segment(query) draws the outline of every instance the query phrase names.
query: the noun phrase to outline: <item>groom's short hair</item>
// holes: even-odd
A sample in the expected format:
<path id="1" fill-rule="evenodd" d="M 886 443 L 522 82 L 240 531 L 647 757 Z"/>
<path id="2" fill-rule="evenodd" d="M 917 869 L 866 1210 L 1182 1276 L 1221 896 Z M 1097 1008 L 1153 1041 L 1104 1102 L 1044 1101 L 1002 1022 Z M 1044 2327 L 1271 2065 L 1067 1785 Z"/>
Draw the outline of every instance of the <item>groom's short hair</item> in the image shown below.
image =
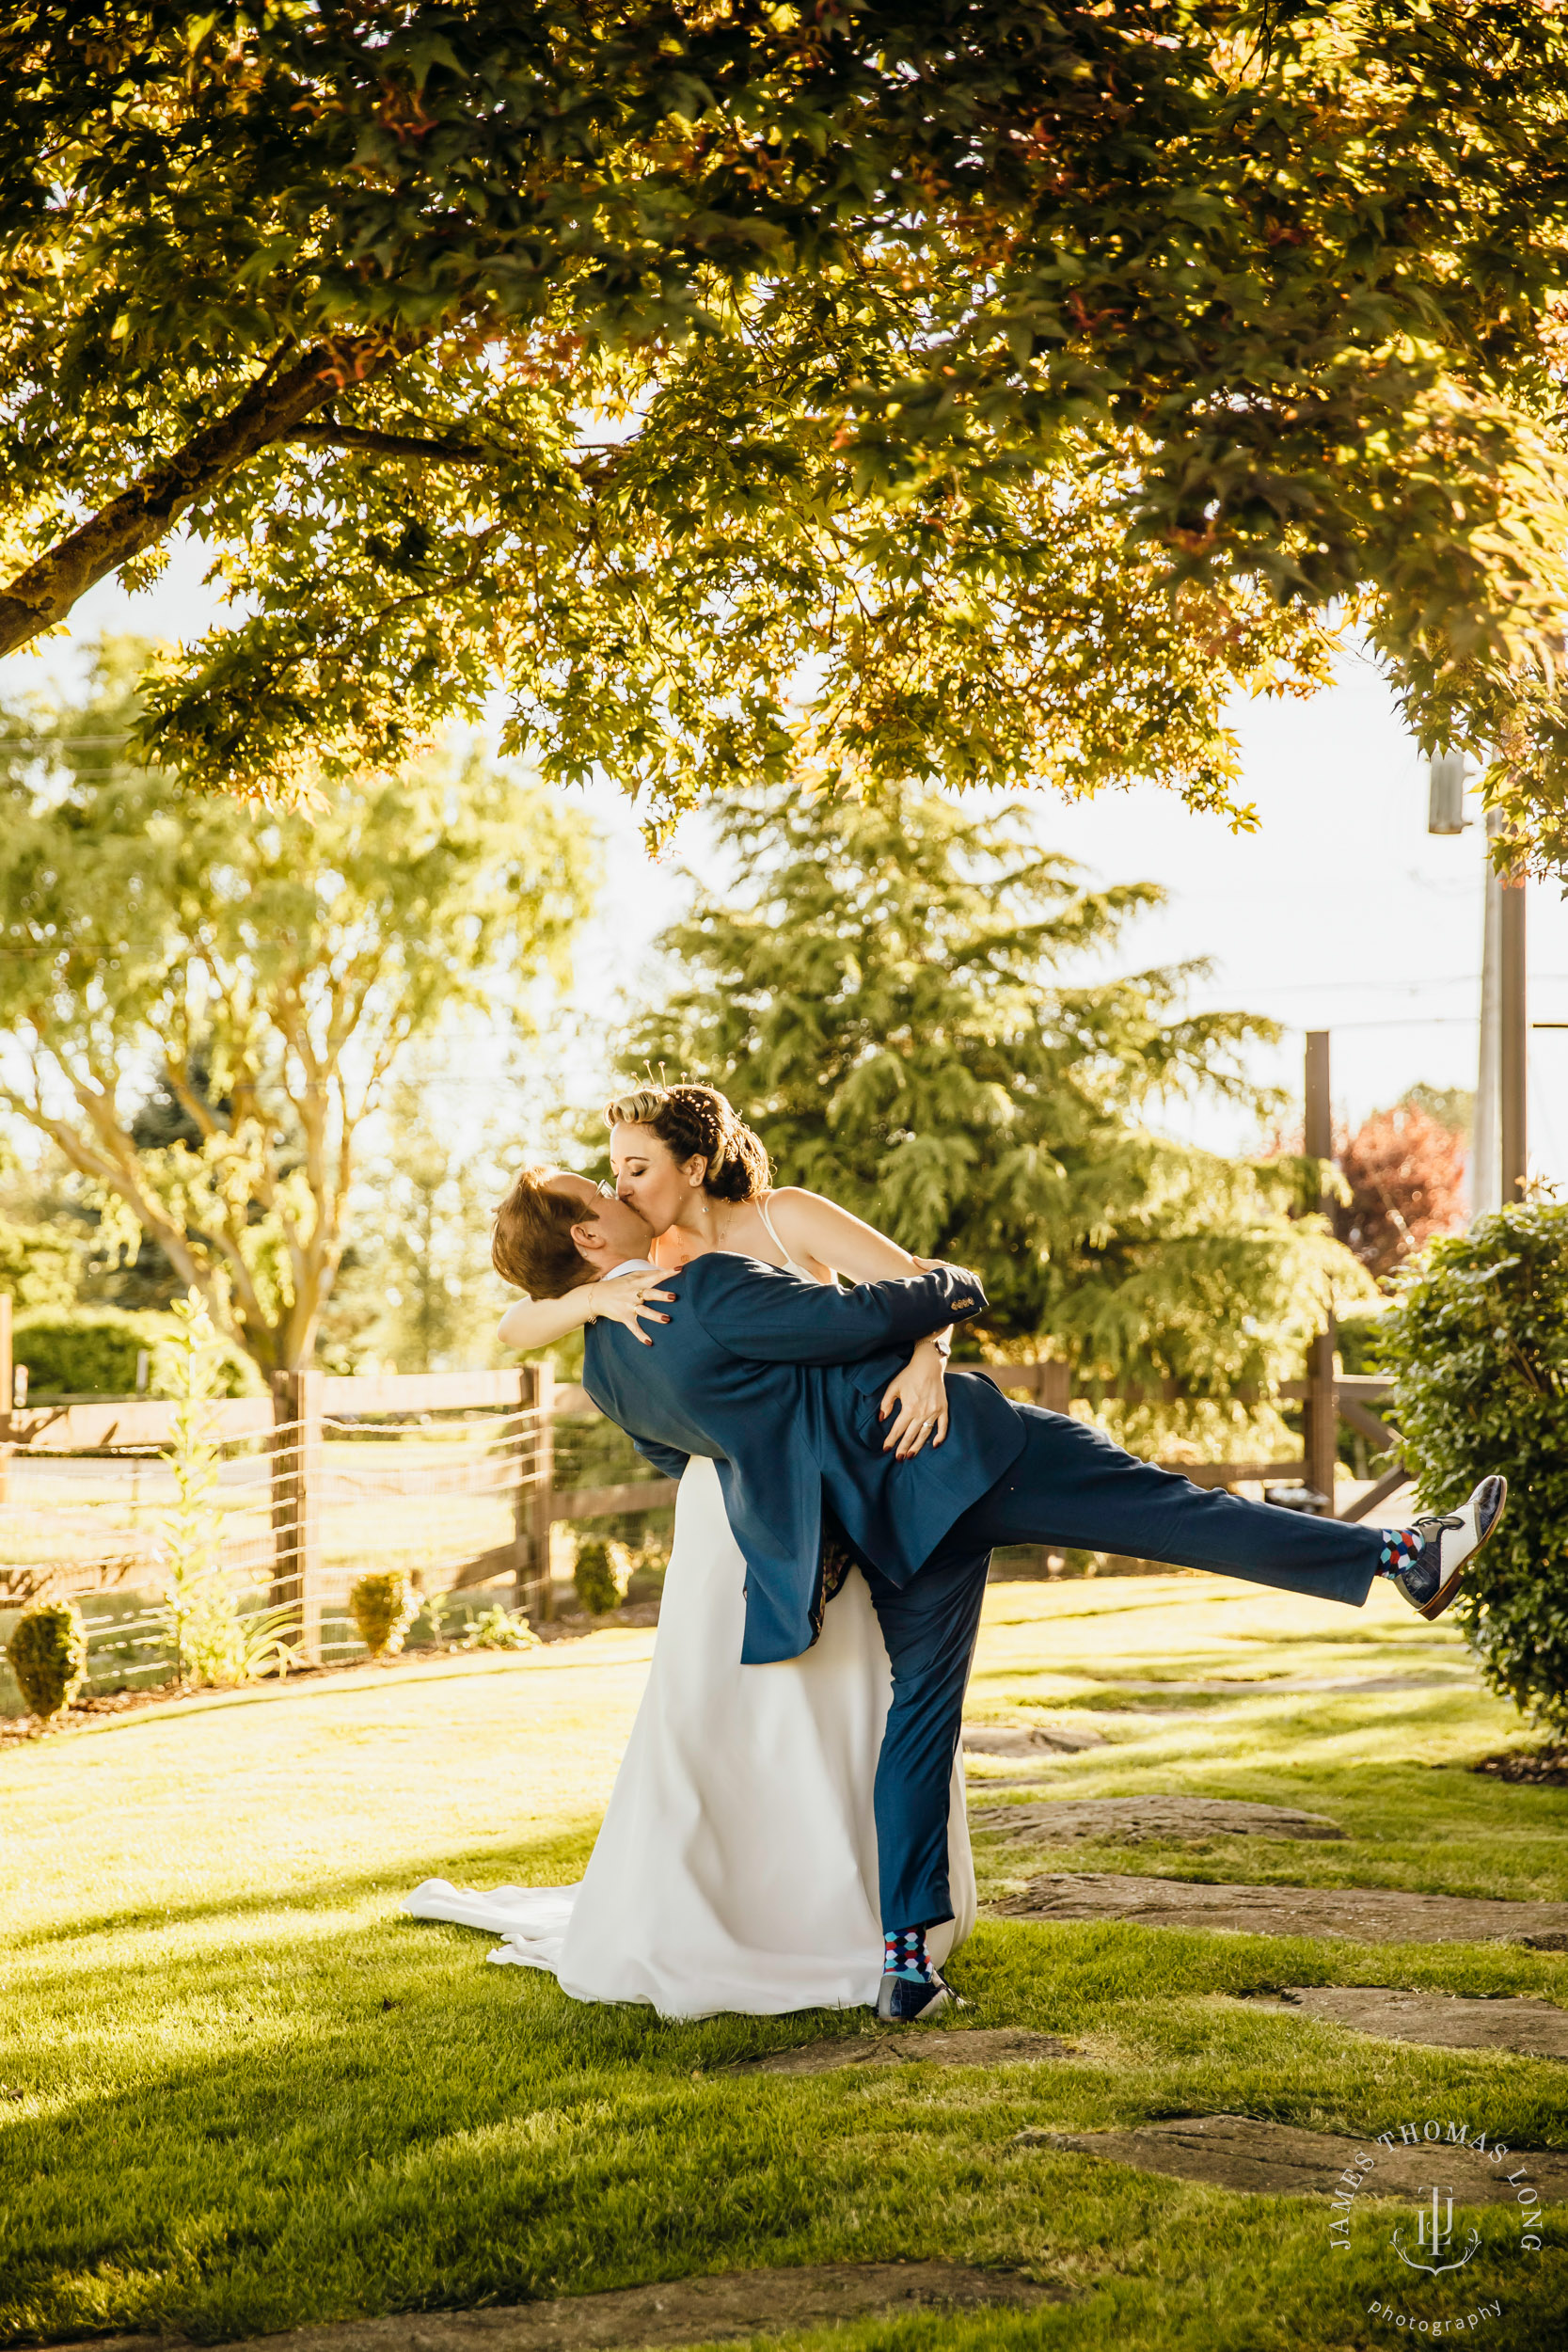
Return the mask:
<path id="1" fill-rule="evenodd" d="M 522 1170 L 495 1216 L 491 1260 L 502 1277 L 535 1299 L 553 1298 L 595 1279 L 595 1269 L 580 1255 L 571 1236 L 572 1226 L 592 1221 L 594 1212 L 584 1201 L 551 1189 L 551 1169 L 536 1168 Z"/>

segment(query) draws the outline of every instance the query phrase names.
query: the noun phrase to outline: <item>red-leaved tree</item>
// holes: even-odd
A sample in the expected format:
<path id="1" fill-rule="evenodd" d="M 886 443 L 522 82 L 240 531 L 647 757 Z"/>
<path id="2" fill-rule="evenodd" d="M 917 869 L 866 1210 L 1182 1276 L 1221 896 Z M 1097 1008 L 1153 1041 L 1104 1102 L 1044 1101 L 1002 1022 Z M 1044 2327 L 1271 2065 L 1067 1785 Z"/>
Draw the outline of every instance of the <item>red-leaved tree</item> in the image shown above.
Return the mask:
<path id="1" fill-rule="evenodd" d="M 1463 1230 L 1466 1220 L 1463 1191 L 1465 1153 L 1464 1137 L 1417 1104 L 1407 1102 L 1374 1113 L 1338 1146 L 1338 1164 L 1353 1197 L 1334 1209 L 1335 1232 L 1376 1278 L 1386 1277 L 1434 1236 Z"/>

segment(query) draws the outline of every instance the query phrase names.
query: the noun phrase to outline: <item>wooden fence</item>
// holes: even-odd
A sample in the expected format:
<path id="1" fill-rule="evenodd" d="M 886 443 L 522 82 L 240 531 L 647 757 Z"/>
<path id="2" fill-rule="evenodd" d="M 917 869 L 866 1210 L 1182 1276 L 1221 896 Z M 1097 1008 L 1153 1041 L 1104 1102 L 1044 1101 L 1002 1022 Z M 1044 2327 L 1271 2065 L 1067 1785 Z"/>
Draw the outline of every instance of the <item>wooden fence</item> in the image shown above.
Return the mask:
<path id="1" fill-rule="evenodd" d="M 271 1395 L 215 1401 L 211 1433 L 236 1460 L 255 1461 L 256 1532 L 243 1564 L 253 1580 L 269 1583 L 271 1599 L 298 1610 L 309 1656 L 335 1646 L 325 1631 L 332 1606 L 342 1615 L 345 1540 L 341 1532 L 330 1563 L 325 1531 L 329 1509 L 353 1512 L 343 1491 L 372 1489 L 383 1518 L 366 1526 L 360 1568 L 383 1555 L 386 1505 L 401 1497 L 483 1496 L 492 1522 L 500 1504 L 511 1523 L 501 1540 L 440 1558 L 438 1584 L 457 1592 L 506 1580 L 517 1604 L 537 1616 L 551 1612 L 550 1530 L 554 1524 L 669 1508 L 677 1491 L 673 1482 L 653 1476 L 612 1485 L 565 1489 L 555 1483 L 558 1424 L 597 1414 L 581 1386 L 557 1382 L 547 1365 L 504 1371 L 348 1377 L 309 1371 L 275 1375 Z M 6 1501 L 9 1462 L 86 1455 L 128 1461 L 157 1454 L 173 1438 L 173 1405 L 141 1398 L 26 1406 L 13 1401 L 8 1299 L 0 1297 L 0 1502 Z M 1306 1406 L 1307 1443 L 1299 1458 L 1169 1464 L 1204 1486 L 1305 1480 L 1330 1492 L 1338 1422 L 1346 1422 L 1380 1448 L 1397 1448 L 1397 1436 L 1370 1409 L 1389 1393 L 1386 1380 L 1323 1374 L 1320 1349 L 1309 1379 L 1283 1386 L 1280 1399 Z M 1069 1367 L 1056 1361 L 984 1367 L 1005 1390 L 1064 1412 L 1073 1401 Z M 351 1439 L 410 1432 L 410 1424 L 443 1420 L 451 1446 L 400 1450 L 356 1482 Z M 1365 1518 L 1404 1479 L 1396 1466 L 1342 1516 Z M 1120 1392 L 1097 1391 L 1090 1406 Z"/>

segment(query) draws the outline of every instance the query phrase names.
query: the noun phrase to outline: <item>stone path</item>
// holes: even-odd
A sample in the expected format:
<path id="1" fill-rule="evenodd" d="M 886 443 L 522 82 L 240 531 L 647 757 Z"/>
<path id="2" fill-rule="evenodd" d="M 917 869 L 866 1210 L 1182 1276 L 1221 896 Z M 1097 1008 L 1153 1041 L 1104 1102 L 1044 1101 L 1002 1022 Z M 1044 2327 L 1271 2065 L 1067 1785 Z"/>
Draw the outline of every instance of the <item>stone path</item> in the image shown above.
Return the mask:
<path id="1" fill-rule="evenodd" d="M 1320 2018 L 1379 2038 L 1458 2049 L 1491 2049 L 1528 2057 L 1568 2058 L 1568 2012 L 1546 2001 L 1524 1997 L 1476 1998 L 1385 1987 L 1314 1986 L 1283 1988 L 1277 1994 L 1245 1996 L 1249 2007 L 1265 2008 L 1276 2013 Z"/>
<path id="2" fill-rule="evenodd" d="M 1263 1804 L 1179 1796 L 1149 1795 L 1126 1798 L 1017 1804 L 976 1809 L 974 1819 L 981 1827 L 1014 1837 L 1056 1842 L 1089 1839 L 1105 1844 L 1135 1844 L 1149 1840 L 1193 1837 L 1216 1834 L 1281 1839 L 1342 1840 L 1348 1833 L 1326 1816 Z"/>
<path id="3" fill-rule="evenodd" d="M 1034 2063 L 1075 2055 L 1070 2045 L 1054 2036 L 1013 2028 L 914 2028 L 818 2040 L 800 2046 L 736 2062 L 721 2071 L 729 2074 L 804 2075 L 866 2065 L 898 2065 L 924 2062 L 952 2066 Z"/>
<path id="4" fill-rule="evenodd" d="M 997 1915 L 1044 1923 L 1115 1919 L 1148 1927 L 1281 1935 L 1340 1937 L 1366 1943 L 1512 1942 L 1544 1950 L 1568 1950 L 1568 1903 L 1467 1899 L 1386 1889 L 1227 1884 L 1109 1873 L 1058 1873 L 1039 1876 L 1022 1895 L 996 1906 Z"/>
<path id="5" fill-rule="evenodd" d="M 1034 1751 L 1078 1752 L 1105 1744 L 1105 1735 L 1092 1726 L 1054 1723 L 1018 1726 L 1001 1726 L 966 1723 L 962 1729 L 962 1748 L 969 1754 L 1007 1756 L 1025 1756 Z"/>
<path id="6" fill-rule="evenodd" d="M 1219 2115 L 1158 2121 L 1118 2131 L 1072 2134 L 1032 2128 L 1017 2135 L 1013 2145 L 1102 2157 L 1142 2170 L 1239 2191 L 1332 2198 L 1354 2157 L 1370 2152 L 1376 2164 L 1362 2195 L 1418 2195 L 1433 2180 L 1434 2156 L 1440 2155 L 1459 2204 L 1513 2204 L 1518 2189 L 1505 2176 L 1524 2168 L 1544 2203 L 1568 2200 L 1568 2154 L 1555 2152 L 1513 2152 L 1505 2165 L 1442 2144 L 1439 2151 L 1424 2143 L 1384 2148 L 1374 2139 L 1357 2140 L 1240 2116 Z"/>
<path id="7" fill-rule="evenodd" d="M 1226 1678 L 1150 1680 L 1097 1675 L 1085 1677 L 1100 1693 L 1109 1696 L 1121 1693 L 1248 1697 L 1266 1695 L 1336 1693 L 1440 1687 L 1480 1689 L 1474 1677 L 1438 1672 L 1366 1677 Z"/>
<path id="8" fill-rule="evenodd" d="M 266 2337 L 266 2352 L 623 2352 L 750 2337 L 757 2332 L 806 2328 L 869 2315 L 894 2317 L 940 2305 L 958 2309 L 1026 2308 L 1069 2300 L 1069 2289 L 1032 2282 L 1011 2272 L 933 2263 L 839 2264 L 809 2267 L 745 2270 L 510 2307 L 454 2312 L 424 2312 L 293 2329 Z M 147 2336 L 99 2340 L 91 2345 L 59 2347 L 59 2352 L 169 2352 L 168 2340 Z"/>

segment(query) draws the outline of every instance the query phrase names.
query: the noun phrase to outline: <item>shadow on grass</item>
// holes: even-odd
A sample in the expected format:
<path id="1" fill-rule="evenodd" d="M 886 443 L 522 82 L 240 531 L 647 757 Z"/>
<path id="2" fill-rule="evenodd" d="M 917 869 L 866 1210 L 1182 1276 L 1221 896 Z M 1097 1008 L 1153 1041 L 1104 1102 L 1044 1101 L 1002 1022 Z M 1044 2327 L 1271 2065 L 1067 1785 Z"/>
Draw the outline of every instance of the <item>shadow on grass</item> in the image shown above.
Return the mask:
<path id="1" fill-rule="evenodd" d="M 281 1917 L 362 1905 L 370 1896 L 384 1897 L 395 1906 L 423 1880 L 439 1876 L 457 1883 L 555 1885 L 575 1883 L 580 1877 L 598 1829 L 599 1816 L 587 1814 L 542 1837 L 509 1845 L 471 1845 L 336 1873 L 284 1889 L 274 1888 L 176 1903 L 157 1900 L 77 1915 L 69 1919 L 13 1933 L 8 1940 L 13 1949 L 49 1949 L 132 1928 L 169 1928 L 227 1919 Z M 483 1949 L 476 1931 L 454 1931 Z"/>
<path id="2" fill-rule="evenodd" d="M 1094 2128 L 1162 2112 L 1234 2110 L 1343 2132 L 1375 2129 L 1436 2099 L 1478 2105 L 1515 2146 L 1542 2145 L 1556 2105 L 1557 2069 L 1491 2055 L 1360 2044 L 1307 2022 L 1194 2001 L 1194 1994 L 1313 1979 L 1312 1945 L 1088 1926 L 1050 1932 L 988 1923 L 958 1964 L 974 2025 L 1018 2024 L 1099 2038 L 1079 2060 L 972 2072 L 903 2067 L 802 2079 L 727 2076 L 734 2059 L 863 2026 L 860 2013 L 664 2023 L 643 2009 L 573 2004 L 547 1978 L 483 1964 L 481 1938 L 384 1920 L 366 1932 L 288 1946 L 286 1935 L 212 1959 L 200 1951 L 80 1989 L 119 2030 L 96 2037 L 93 2078 L 79 2080 L 80 2020 L 65 2016 L 55 2046 L 26 2061 L 41 2104 L 7 2131 L 13 2167 L 33 2176 L 8 2254 L 11 2325 L 25 2336 L 150 2326 L 209 2341 L 372 2311 L 459 2308 L 755 2264 L 947 2255 L 990 2262 L 1171 2263 L 1174 2277 L 1202 2274 L 1205 2231 L 1224 2216 L 1228 2266 L 1250 2235 L 1262 2255 L 1281 2229 L 1320 2243 L 1323 2216 L 1303 2217 L 1014 2145 L 1022 2125 Z M 1210 2216 L 1182 2249 L 1171 2225 Z"/>
<path id="3" fill-rule="evenodd" d="M 397 1693 L 418 1687 L 483 1676 L 529 1673 L 540 1653 L 504 1658 L 491 1652 L 413 1655 L 382 1668 L 357 1661 L 341 1674 L 306 1672 L 244 1689 L 204 1692 L 182 1697 L 170 1694 L 119 1715 L 94 1717 L 71 1724 L 67 1736 L 71 1746 L 80 1740 L 124 1739 L 166 1725 L 204 1721 L 214 1714 L 314 1698 L 343 1700 Z M 564 1673 L 644 1668 L 647 1661 L 641 1654 L 621 1658 L 563 1656 L 551 1645 L 543 1672 L 551 1678 Z M 18 1756 L 50 1752 L 50 1734 L 17 1745 L 7 1752 Z"/>

